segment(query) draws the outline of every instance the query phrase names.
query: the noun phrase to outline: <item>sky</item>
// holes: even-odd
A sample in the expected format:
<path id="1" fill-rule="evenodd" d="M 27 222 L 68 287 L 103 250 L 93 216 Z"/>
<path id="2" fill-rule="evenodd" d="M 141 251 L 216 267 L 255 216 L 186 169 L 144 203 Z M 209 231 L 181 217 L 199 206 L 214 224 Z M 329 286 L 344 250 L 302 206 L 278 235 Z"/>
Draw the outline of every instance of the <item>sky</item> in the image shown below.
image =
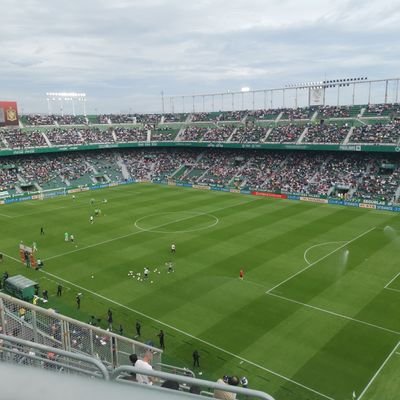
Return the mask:
<path id="1" fill-rule="evenodd" d="M 144 112 L 160 112 L 162 108 L 161 91 L 165 97 L 165 111 L 172 111 L 169 96 L 239 91 L 243 87 L 254 89 L 276 88 L 295 83 L 366 75 L 370 79 L 399 78 L 400 34 L 400 13 L 399 0 L 185 0 L 18 0 L 1 0 L 0 44 L 0 100 L 16 100 L 22 113 L 48 112 L 45 92 L 85 92 L 87 96 L 87 113 Z M 183 104 L 173 111 L 184 111 Z M 52 111 L 57 112 L 59 106 L 55 103 Z"/>

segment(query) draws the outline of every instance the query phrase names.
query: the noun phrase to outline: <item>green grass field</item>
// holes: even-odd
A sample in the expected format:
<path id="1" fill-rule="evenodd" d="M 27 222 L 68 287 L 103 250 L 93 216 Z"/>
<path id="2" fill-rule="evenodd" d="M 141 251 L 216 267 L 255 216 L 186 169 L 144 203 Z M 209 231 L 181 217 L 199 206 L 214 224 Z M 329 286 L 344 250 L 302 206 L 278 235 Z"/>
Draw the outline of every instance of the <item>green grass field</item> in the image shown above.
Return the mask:
<path id="1" fill-rule="evenodd" d="M 12 274 L 21 273 L 38 281 L 50 294 L 49 305 L 63 313 L 87 322 L 92 314 L 101 319 L 105 328 L 107 308 L 113 309 L 115 327 L 122 323 L 125 336 L 134 337 L 136 319 L 142 322 L 142 339 L 158 343 L 157 332 L 164 328 L 166 345 L 163 361 L 174 365 L 191 367 L 193 350 L 198 348 L 203 377 L 212 380 L 230 373 L 248 377 L 250 387 L 268 392 L 278 400 L 333 399 L 353 399 L 353 390 L 360 399 L 397 399 L 400 388 L 400 316 L 400 267 L 398 255 L 400 245 L 400 216 L 391 213 L 254 197 L 237 194 L 203 191 L 146 184 L 137 184 L 78 194 L 75 200 L 68 196 L 0 207 L 1 238 L 0 249 L 6 256 L 1 268 Z M 18 262 L 18 245 L 22 239 L 27 244 L 37 241 L 39 257 L 45 260 L 45 268 L 40 272 L 28 269 Z M 128 271 L 141 272 L 148 265 L 151 271 L 149 281 L 142 282 L 128 276 Z M 91 225 L 88 219 L 95 208 L 101 208 L 102 213 Z M 81 310 L 76 309 L 75 297 L 77 292 L 83 292 Z M 64 285 L 64 294 L 60 299 L 55 296 L 58 281 Z M 172 259 L 176 272 L 168 274 L 164 264 Z M 75 243 L 64 242 L 64 232 L 75 235 Z M 170 247 L 173 242 L 177 245 L 177 254 L 171 254 Z M 245 269 L 245 280 L 238 279 L 240 268 Z M 45 236 L 40 236 L 40 226 L 45 228 Z"/>

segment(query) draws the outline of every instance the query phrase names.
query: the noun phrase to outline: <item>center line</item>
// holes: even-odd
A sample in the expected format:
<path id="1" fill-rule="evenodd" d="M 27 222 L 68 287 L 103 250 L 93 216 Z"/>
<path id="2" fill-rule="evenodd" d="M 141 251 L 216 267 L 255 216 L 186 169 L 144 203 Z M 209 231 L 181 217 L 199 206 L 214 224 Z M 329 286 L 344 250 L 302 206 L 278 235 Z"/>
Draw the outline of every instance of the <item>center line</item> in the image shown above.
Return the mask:
<path id="1" fill-rule="evenodd" d="M 44 261 L 46 261 L 64 256 L 69 254 L 74 253 L 105 244 L 115 241 L 146 232 L 149 232 L 140 230 L 141 231 L 131 232 L 127 234 L 113 238 L 100 242 L 80 248 L 46 258 Z M 175 223 L 187 220 L 192 219 L 201 215 L 205 215 L 209 214 L 209 212 L 203 212 L 199 212 L 198 214 L 185 217 L 152 227 L 152 231 Z M 235 207 L 253 202 L 260 199 L 255 199 L 253 200 L 247 201 L 213 210 L 210 213 L 214 213 L 220 211 L 230 208 Z"/>

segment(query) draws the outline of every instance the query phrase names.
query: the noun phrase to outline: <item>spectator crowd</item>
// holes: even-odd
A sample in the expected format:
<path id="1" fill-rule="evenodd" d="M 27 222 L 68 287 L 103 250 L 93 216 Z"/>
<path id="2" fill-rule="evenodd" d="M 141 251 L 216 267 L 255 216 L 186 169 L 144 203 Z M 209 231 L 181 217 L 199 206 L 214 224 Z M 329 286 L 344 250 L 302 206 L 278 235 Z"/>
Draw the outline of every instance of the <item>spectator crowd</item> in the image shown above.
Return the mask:
<path id="1" fill-rule="evenodd" d="M 372 156 L 365 153 L 289 152 L 268 152 L 257 150 L 197 149 L 142 149 L 110 150 L 30 156 L 8 157 L 0 157 L 0 190 L 17 189 L 20 185 L 35 184 L 48 188 L 57 185 L 65 185 L 90 184 L 95 182 L 94 178 L 99 177 L 105 181 L 128 179 L 151 181 L 174 181 L 205 185 L 215 185 L 243 189 L 302 194 L 333 195 L 340 190 L 349 198 L 377 199 L 390 202 L 396 200 L 400 191 L 400 161 L 397 154 L 389 155 L 385 154 Z"/>

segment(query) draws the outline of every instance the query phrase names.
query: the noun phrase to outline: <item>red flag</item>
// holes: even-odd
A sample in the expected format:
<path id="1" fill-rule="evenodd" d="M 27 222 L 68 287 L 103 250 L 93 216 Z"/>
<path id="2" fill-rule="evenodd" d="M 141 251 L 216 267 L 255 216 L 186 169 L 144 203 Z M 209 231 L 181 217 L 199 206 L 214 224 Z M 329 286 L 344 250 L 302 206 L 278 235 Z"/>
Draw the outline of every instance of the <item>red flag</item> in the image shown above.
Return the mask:
<path id="1" fill-rule="evenodd" d="M 2 124 L 6 126 L 15 125 L 13 126 L 17 126 L 19 125 L 18 116 L 17 103 L 13 101 L 0 101 L 0 115 L 5 118 L 0 118 L 0 124 Z"/>

